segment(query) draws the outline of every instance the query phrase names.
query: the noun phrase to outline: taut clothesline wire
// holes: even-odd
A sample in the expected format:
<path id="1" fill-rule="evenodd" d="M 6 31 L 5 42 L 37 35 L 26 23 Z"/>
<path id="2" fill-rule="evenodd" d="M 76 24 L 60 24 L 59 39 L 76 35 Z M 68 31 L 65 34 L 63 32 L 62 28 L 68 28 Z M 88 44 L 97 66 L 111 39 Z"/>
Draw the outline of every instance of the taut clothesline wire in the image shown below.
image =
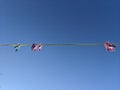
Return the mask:
<path id="1" fill-rule="evenodd" d="M 51 43 L 47 44 L 41 43 L 43 47 L 44 46 L 100 46 L 104 44 L 102 43 L 61 43 L 63 44 Z M 19 44 L 17 44 L 0 44 L 0 46 L 15 46 Z M 20 46 L 31 46 L 33 44 L 20 44 Z M 116 42 L 118 43 L 113 43 L 116 45 L 120 45 L 120 42 Z"/>

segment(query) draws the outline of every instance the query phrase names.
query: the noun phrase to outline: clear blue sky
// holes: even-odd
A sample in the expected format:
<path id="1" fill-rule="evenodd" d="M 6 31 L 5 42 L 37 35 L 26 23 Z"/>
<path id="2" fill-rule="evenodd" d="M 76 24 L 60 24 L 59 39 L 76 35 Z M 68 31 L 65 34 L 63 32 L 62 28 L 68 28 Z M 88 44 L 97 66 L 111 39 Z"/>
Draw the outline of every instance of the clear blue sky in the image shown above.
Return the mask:
<path id="1" fill-rule="evenodd" d="M 120 38 L 119 34 L 120 32 L 120 9 L 119 0 L 0 0 L 0 44 L 9 43 L 27 43 L 31 44 L 35 42 L 38 43 L 42 42 L 43 43 L 72 43 L 91 42 L 102 43 L 106 41 L 119 42 Z M 120 90 L 120 49 L 118 45 L 116 52 L 110 53 L 106 52 L 103 46 L 98 46 L 92 47 L 88 46 L 76 47 L 48 47 L 43 47 L 42 51 L 35 53 L 31 51 L 30 47 L 23 47 L 16 53 L 13 47 L 0 47 L 0 73 L 3 73 L 0 76 L 0 86 L 1 86 L 0 90 Z"/>

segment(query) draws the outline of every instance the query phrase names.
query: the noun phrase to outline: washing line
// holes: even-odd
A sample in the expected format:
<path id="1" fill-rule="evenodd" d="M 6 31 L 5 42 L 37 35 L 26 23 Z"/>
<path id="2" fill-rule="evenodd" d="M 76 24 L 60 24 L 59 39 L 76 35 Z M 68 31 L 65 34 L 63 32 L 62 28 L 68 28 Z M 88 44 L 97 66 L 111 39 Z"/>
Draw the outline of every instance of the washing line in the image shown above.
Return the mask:
<path id="1" fill-rule="evenodd" d="M 42 46 L 103 46 L 103 43 L 61 43 L 63 44 L 56 43 L 58 44 L 54 43 L 51 43 L 47 44 L 41 43 Z M 19 44 L 17 44 L 0 44 L 0 46 L 15 46 Z M 32 46 L 34 44 L 20 44 L 20 46 Z M 113 43 L 116 45 L 120 45 L 120 43 Z"/>
<path id="2" fill-rule="evenodd" d="M 31 46 L 32 50 L 35 51 L 38 49 L 40 51 L 43 46 L 103 46 L 104 44 L 104 48 L 105 47 L 107 51 L 114 51 L 116 47 L 116 45 L 120 45 L 120 42 L 114 43 L 114 44 L 109 42 L 106 42 L 102 43 L 64 43 L 60 44 L 54 43 L 43 44 L 45 43 L 35 44 L 37 43 L 29 44 L 19 44 L 21 43 L 15 44 L 0 44 L 0 46 L 10 46 L 14 47 L 17 52 L 19 48 L 25 46 Z"/>

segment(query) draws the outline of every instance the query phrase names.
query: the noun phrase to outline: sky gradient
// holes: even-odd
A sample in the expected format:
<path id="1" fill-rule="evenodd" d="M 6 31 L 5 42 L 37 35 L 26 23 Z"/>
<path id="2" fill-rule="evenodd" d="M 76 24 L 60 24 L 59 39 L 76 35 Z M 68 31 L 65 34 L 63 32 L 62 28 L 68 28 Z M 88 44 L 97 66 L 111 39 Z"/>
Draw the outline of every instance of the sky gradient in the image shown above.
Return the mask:
<path id="1" fill-rule="evenodd" d="M 119 42 L 120 24 L 120 9 L 119 0 L 0 0 L 0 43 L 2 44 L 11 43 L 9 44 L 16 43 L 26 43 L 30 44 L 35 43 L 79 43 L 84 42 L 84 43 L 88 42 L 103 43 L 106 41 Z M 118 45 L 115 52 L 111 53 L 106 52 L 103 46 L 97 46 L 93 47 L 91 46 L 71 47 L 53 46 L 47 46 L 42 48 L 41 52 L 37 52 L 35 53 L 31 51 L 31 47 L 23 47 L 16 53 L 13 47 L 0 47 L 0 74 L 1 72 L 0 79 L 0 90 L 120 90 L 120 84 L 119 86 L 120 80 L 120 49 Z"/>

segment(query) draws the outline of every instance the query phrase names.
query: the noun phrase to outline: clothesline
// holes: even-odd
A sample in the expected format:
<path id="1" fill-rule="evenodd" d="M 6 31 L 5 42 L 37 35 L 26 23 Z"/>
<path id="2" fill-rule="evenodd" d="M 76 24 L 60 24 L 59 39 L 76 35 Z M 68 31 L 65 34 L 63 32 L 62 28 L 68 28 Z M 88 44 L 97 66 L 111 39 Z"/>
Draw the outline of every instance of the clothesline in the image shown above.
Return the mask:
<path id="1" fill-rule="evenodd" d="M 47 44 L 41 43 L 42 46 L 100 46 L 104 44 L 102 43 L 75 43 L 77 44 L 73 43 L 68 43 L 58 44 L 60 43 L 56 44 L 52 43 Z M 0 46 L 15 46 L 19 44 L 17 44 L 0 44 Z M 20 46 L 32 46 L 34 44 L 20 44 Z M 116 45 L 120 45 L 120 41 L 119 43 L 113 43 Z"/>
<path id="2" fill-rule="evenodd" d="M 40 51 L 43 46 L 103 46 L 104 44 L 104 48 L 105 47 L 107 51 L 114 51 L 116 47 L 116 45 L 120 45 L 120 42 L 114 43 L 114 44 L 109 42 L 106 42 L 102 43 L 75 43 L 77 44 L 73 43 L 66 43 L 60 44 L 54 43 L 56 44 L 52 43 L 46 44 L 42 43 L 38 44 L 35 43 L 31 44 L 19 44 L 21 43 L 15 44 L 0 44 L 0 46 L 13 46 L 14 47 L 17 52 L 19 48 L 23 46 L 31 46 L 32 50 L 35 51 L 38 49 Z"/>

